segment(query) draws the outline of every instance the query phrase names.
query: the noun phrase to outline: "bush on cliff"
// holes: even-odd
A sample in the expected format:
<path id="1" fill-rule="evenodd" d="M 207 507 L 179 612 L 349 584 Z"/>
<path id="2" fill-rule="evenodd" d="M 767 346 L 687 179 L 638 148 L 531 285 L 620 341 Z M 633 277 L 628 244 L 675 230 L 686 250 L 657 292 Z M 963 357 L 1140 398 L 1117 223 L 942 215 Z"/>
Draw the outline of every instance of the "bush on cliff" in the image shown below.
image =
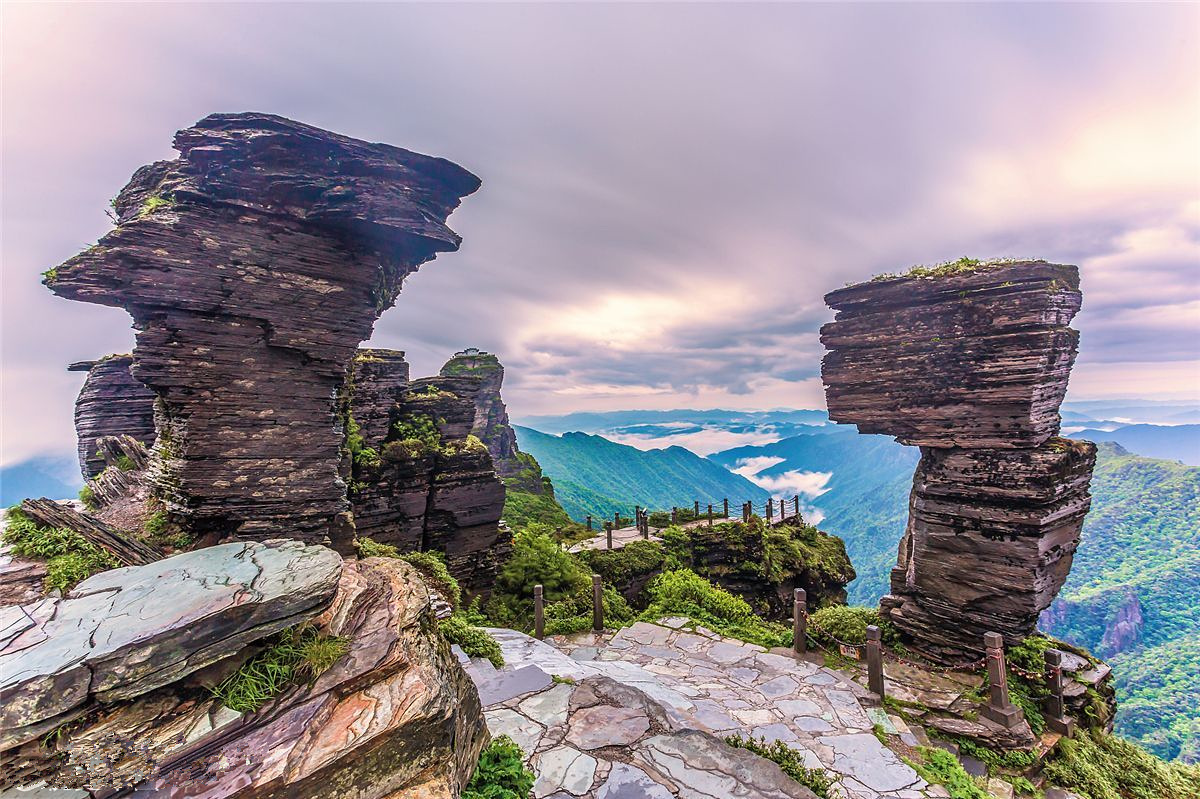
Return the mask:
<path id="1" fill-rule="evenodd" d="M 522 750 L 505 734 L 493 739 L 481 753 L 476 768 L 460 799 L 527 799 L 535 781 L 535 775 L 523 765 L 524 756 Z"/>
<path id="2" fill-rule="evenodd" d="M 593 623 L 593 602 L 590 588 L 567 598 L 545 606 L 545 635 L 569 634 L 592 629 Z M 610 586 L 605 586 L 602 595 L 603 617 L 605 628 L 610 629 L 624 626 L 634 621 L 637 615 L 628 604 L 622 595 Z"/>
<path id="3" fill-rule="evenodd" d="M 1059 741 L 1043 772 L 1050 784 L 1067 788 L 1087 799 L 1200 799 L 1200 767 L 1164 762 L 1136 745 L 1117 736 L 1094 730 L 1078 732 L 1074 738 L 1064 738 Z"/>
<path id="4" fill-rule="evenodd" d="M 121 566 L 117 559 L 106 551 L 92 544 L 77 533 L 68 529 L 55 529 L 39 526 L 22 511 L 18 505 L 7 510 L 6 527 L 0 539 L 11 548 L 14 555 L 46 561 L 47 571 L 44 586 L 46 591 L 57 590 L 67 592 L 79 582 L 96 573 Z"/>
<path id="5" fill-rule="evenodd" d="M 461 589 L 456 579 L 449 573 L 443 556 L 439 553 L 430 551 L 401 553 L 394 546 L 380 543 L 366 537 L 359 537 L 355 544 L 359 557 L 391 557 L 403 560 L 415 568 L 429 588 L 435 591 L 457 612 L 461 604 Z"/>
<path id="6" fill-rule="evenodd" d="M 501 649 L 495 638 L 485 630 L 472 625 L 464 615 L 457 613 L 439 623 L 438 628 L 444 638 L 450 643 L 459 645 L 465 654 L 471 657 L 487 658 L 496 669 L 505 665 Z"/>

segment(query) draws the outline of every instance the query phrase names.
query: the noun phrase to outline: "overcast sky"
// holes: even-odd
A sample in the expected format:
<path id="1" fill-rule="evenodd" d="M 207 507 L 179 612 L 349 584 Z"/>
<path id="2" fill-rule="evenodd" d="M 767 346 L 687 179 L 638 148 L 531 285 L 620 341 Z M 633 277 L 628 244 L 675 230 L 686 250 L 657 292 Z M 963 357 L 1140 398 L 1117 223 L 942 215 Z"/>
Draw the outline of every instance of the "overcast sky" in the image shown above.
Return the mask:
<path id="1" fill-rule="evenodd" d="M 1072 399 L 1129 396 L 1195 399 L 1200 386 L 1200 5 L 1171 5 L 415 5 L 107 5 L 91 3 L 3 6 L 3 462 L 73 447 L 72 404 L 83 376 L 64 372 L 67 363 L 133 347 L 127 313 L 55 298 L 38 283 L 39 273 L 76 253 L 108 230 L 107 203 L 140 164 L 172 156 L 172 133 L 213 111 L 259 110 L 454 160 L 482 177 L 483 185 L 450 219 L 464 247 L 423 267 L 376 326 L 373 345 L 407 350 L 416 374 L 433 373 L 454 350 L 473 345 L 498 353 L 508 369 L 504 394 L 514 415 L 625 408 L 714 407 L 822 407 L 817 329 L 829 316 L 822 294 L 875 273 L 959 257 L 1028 256 L 1082 265 L 1081 355 L 1072 380 Z"/>

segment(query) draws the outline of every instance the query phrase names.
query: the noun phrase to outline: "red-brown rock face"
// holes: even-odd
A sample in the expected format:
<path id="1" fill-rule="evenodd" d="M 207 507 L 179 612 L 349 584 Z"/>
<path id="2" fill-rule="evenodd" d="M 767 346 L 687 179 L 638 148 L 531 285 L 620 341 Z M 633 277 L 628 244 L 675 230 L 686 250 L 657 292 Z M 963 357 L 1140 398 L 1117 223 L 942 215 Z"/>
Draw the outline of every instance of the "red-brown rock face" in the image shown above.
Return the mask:
<path id="1" fill-rule="evenodd" d="M 934 277 L 904 277 L 860 284 L 830 293 L 825 299 L 839 314 L 820 331 L 828 352 L 822 366 L 831 419 L 857 424 L 861 432 L 892 434 L 904 443 L 921 445 L 922 457 L 915 474 L 908 525 L 892 575 L 892 593 L 881 606 L 915 647 L 938 659 L 952 660 L 981 653 L 983 632 L 996 631 L 1013 643 L 1035 631 L 1038 616 L 1054 599 L 1067 576 L 1090 500 L 1088 489 L 1096 455 L 1093 444 L 1058 439 L 1059 409 L 1076 351 L 1077 333 L 1066 326 L 1080 306 L 1077 268 L 1041 262 L 992 265 Z"/>
<path id="2" fill-rule="evenodd" d="M 46 284 L 59 296 L 126 308 L 138 329 L 131 374 L 159 397 L 158 437 L 151 471 L 156 493 L 172 515 L 194 533 L 261 538 L 281 535 L 348 548 L 352 532 L 345 515 L 349 505 L 339 471 L 344 434 L 336 405 L 349 363 L 380 313 L 394 302 L 404 277 L 440 252 L 456 250 L 460 239 L 443 223 L 462 197 L 478 188 L 479 179 L 452 163 L 385 145 L 367 143 L 270 115 L 249 113 L 212 115 L 175 136 L 179 158 L 142 167 L 117 197 L 118 226 L 100 242 L 51 272 Z"/>

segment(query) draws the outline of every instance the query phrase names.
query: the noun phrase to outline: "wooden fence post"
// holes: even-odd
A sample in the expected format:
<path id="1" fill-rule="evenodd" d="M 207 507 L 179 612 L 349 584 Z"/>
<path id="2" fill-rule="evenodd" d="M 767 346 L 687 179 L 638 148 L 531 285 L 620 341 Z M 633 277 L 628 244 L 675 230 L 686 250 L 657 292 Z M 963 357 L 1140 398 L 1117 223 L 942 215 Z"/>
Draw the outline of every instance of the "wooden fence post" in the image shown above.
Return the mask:
<path id="1" fill-rule="evenodd" d="M 613 525 L 614 529 L 620 529 L 621 525 L 620 520 L 620 513 L 615 511 L 614 516 Z"/>
<path id="2" fill-rule="evenodd" d="M 604 628 L 602 599 L 603 599 L 601 576 L 593 573 L 592 578 L 593 608 L 593 630 L 597 632 L 602 632 Z"/>
<path id="3" fill-rule="evenodd" d="M 534 586 L 534 601 L 535 623 L 534 638 L 541 640 L 544 636 L 544 605 L 543 586 L 539 584 Z"/>
<path id="4" fill-rule="evenodd" d="M 607 545 L 607 549 L 611 550 L 613 547 L 613 530 L 611 522 L 605 522 L 605 526 Z"/>
<path id="5" fill-rule="evenodd" d="M 795 515 L 798 517 L 800 513 L 800 499 L 797 494 L 794 498 L 794 507 Z"/>
<path id="6" fill-rule="evenodd" d="M 729 502 L 728 498 L 723 498 L 723 518 L 728 519 L 729 517 Z"/>
<path id="7" fill-rule="evenodd" d="M 586 515 L 586 528 L 589 532 L 593 531 L 593 519 L 591 515 Z"/>
<path id="8" fill-rule="evenodd" d="M 648 540 L 650 535 L 649 524 L 649 514 L 647 510 L 643 510 L 642 517 L 642 538 Z"/>
<path id="9" fill-rule="evenodd" d="M 881 636 L 881 629 L 876 625 L 868 625 L 866 632 L 866 649 L 868 672 L 868 689 L 882 699 L 885 695 L 885 681 L 883 671 Z"/>
<path id="10" fill-rule="evenodd" d="M 707 517 L 708 527 L 712 528 L 713 522 L 713 509 L 712 504 L 708 504 L 707 509 Z"/>
<path id="11" fill-rule="evenodd" d="M 793 632 L 794 636 L 793 651 L 798 654 L 804 654 L 807 648 L 806 635 L 807 610 L 806 605 L 806 589 L 796 588 L 794 592 L 793 625 Z"/>
<path id="12" fill-rule="evenodd" d="M 678 507 L 673 506 L 671 510 L 671 524 L 675 525 L 678 521 Z"/>
<path id="13" fill-rule="evenodd" d="M 1051 730 L 1067 737 L 1072 737 L 1074 729 L 1074 719 L 1066 715 L 1064 697 L 1064 680 L 1062 668 L 1062 651 L 1055 649 L 1048 649 L 1044 652 L 1046 668 L 1046 680 L 1049 693 L 1044 702 L 1045 715 L 1047 727 Z"/>
<path id="14" fill-rule="evenodd" d="M 694 519 L 699 519 L 700 504 L 698 500 L 694 500 Z"/>
<path id="15" fill-rule="evenodd" d="M 981 713 L 989 719 L 1010 729 L 1019 725 L 1024 719 L 1022 711 L 1011 703 L 1008 689 L 1003 637 L 999 633 L 989 632 L 984 634 L 990 695 L 988 704 L 982 708 Z"/>
<path id="16" fill-rule="evenodd" d="M 768 499 L 766 503 L 766 518 L 769 524 L 773 517 L 773 509 L 774 507 L 772 499 Z"/>

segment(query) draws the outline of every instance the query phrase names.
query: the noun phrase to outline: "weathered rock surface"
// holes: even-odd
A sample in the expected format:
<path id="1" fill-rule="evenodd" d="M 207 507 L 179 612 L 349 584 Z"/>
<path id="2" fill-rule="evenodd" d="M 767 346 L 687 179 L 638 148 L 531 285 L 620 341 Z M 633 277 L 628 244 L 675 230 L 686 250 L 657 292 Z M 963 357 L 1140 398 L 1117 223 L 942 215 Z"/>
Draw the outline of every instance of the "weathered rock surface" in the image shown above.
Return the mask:
<path id="1" fill-rule="evenodd" d="M 905 277 L 861 283 L 826 294 L 826 303 L 838 312 L 834 321 L 822 327 L 820 339 L 829 351 L 821 364 L 829 413 L 833 421 L 856 424 L 861 432 L 895 435 L 902 443 L 935 447 L 1009 448 L 1038 446 L 1058 432 L 1059 410 L 1077 347 L 1078 333 L 1067 326 L 1082 303 L 1077 267 L 1035 261 L 998 265 L 938 278 Z"/>
<path id="2" fill-rule="evenodd" d="M 206 690 L 192 685 L 193 678 L 154 690 L 130 701 L 102 707 L 66 729 L 48 758 L 36 741 L 0 754 L 8 785 L 21 776 L 67 787 L 85 787 L 102 794 L 128 786 L 136 796 L 278 799 L 417 796 L 456 797 L 470 775 L 487 736 L 476 691 L 448 647 L 434 631 L 427 589 L 413 570 L 403 562 L 387 557 L 345 563 L 332 603 L 311 622 L 323 633 L 347 639 L 350 651 L 311 683 L 294 686 L 253 714 L 242 715 L 221 706 Z"/>
<path id="3" fill-rule="evenodd" d="M 93 699 L 108 702 L 140 696 L 238 652 L 249 643 L 318 614 L 333 597 L 342 565 L 340 557 L 330 550 L 291 541 L 233 543 L 187 553 L 145 565 L 105 571 L 79 583 L 64 599 L 48 598 L 26 605 L 0 608 L 0 738 L 0 751 L 25 742 L 74 717 Z"/>
<path id="4" fill-rule="evenodd" d="M 1034 632 L 1039 614 L 1052 602 L 1066 578 L 1090 501 L 1088 489 L 1096 455 L 1094 445 L 1055 438 L 1060 421 L 1058 412 L 1076 350 L 1077 333 L 1067 327 L 1081 303 L 1077 268 L 1038 261 L 992 265 L 936 277 L 904 277 L 863 283 L 830 293 L 825 300 L 838 311 L 835 321 L 822 328 L 822 340 L 830 350 L 822 366 L 831 419 L 857 424 L 862 432 L 892 434 L 905 443 L 921 445 L 922 456 L 914 478 L 909 519 L 891 581 L 891 594 L 880 604 L 903 634 L 926 655 L 946 662 L 983 653 L 982 633 L 994 630 L 1012 644 Z"/>
<path id="5" fill-rule="evenodd" d="M 562 795 L 615 799 L 622 797 L 721 799 L 728 797 L 811 797 L 809 790 L 783 776 L 776 765 L 746 750 L 732 748 L 722 740 L 729 734 L 782 742 L 801 752 L 805 767 L 823 770 L 836 784 L 830 795 L 856 799 L 918 799 L 939 794 L 872 734 L 872 720 L 859 696 L 866 693 L 840 672 L 716 635 L 703 628 L 683 629 L 686 619 L 662 619 L 658 624 L 638 623 L 614 633 L 575 635 L 538 641 L 510 630 L 495 631 L 507 664 L 498 672 L 485 661 L 472 660 L 468 668 L 485 698 L 485 715 L 492 734 L 507 734 L 522 746 L 537 777 L 534 797 Z M 552 683 L 550 675 L 572 679 L 575 684 Z"/>
<path id="6" fill-rule="evenodd" d="M 77 398 L 75 406 L 75 422 L 81 471 L 85 478 L 93 478 L 106 468 L 105 458 L 98 452 L 96 443 L 99 438 L 107 436 L 128 435 L 150 447 L 155 439 L 154 410 L 154 393 L 131 375 L 132 355 L 110 355 L 96 361 L 84 361 L 71 364 L 68 371 L 87 371 L 88 375 Z"/>
<path id="7" fill-rule="evenodd" d="M 351 495 L 358 534 L 406 551 L 436 550 L 445 553 L 451 573 L 471 592 L 488 592 L 511 546 L 511 533 L 499 525 L 506 495 L 487 448 L 471 433 L 475 420 L 474 397 L 478 394 L 480 379 L 474 376 L 438 377 L 408 381 L 408 368 L 399 352 L 372 350 L 356 361 L 351 410 L 367 445 L 378 457 L 355 459 Z"/>
<path id="8" fill-rule="evenodd" d="M 991 631 L 1002 633 L 1013 644 L 1035 631 L 1039 614 L 1053 602 L 1067 577 L 1090 501 L 1088 484 L 1096 456 L 1093 444 L 1056 439 L 1054 444 L 1031 450 L 941 450 L 925 448 L 915 475 L 908 530 L 901 544 L 898 564 L 892 574 L 892 597 L 884 599 L 894 622 L 928 651 L 939 650 L 947 657 L 982 650 L 982 634 Z"/>
<path id="9" fill-rule="evenodd" d="M 126 308 L 138 329 L 131 374 L 157 395 L 157 439 L 151 473 L 157 495 L 195 536 L 263 538 L 287 535 L 348 550 L 352 540 L 345 486 L 338 474 L 344 435 L 335 400 L 359 342 L 369 337 L 374 320 L 394 302 L 404 278 L 438 253 L 456 249 L 460 240 L 443 222 L 464 196 L 479 188 L 479 179 L 452 163 L 389 146 L 362 142 L 269 114 L 214 114 L 175 135 L 179 158 L 142 167 L 116 198 L 118 225 L 97 244 L 49 273 L 46 283 L 60 297 Z"/>
<path id="10" fill-rule="evenodd" d="M 473 377 L 479 380 L 471 398 L 475 405 L 475 417 L 471 432 L 487 446 L 500 478 L 509 478 L 518 474 L 523 467 L 518 458 L 519 449 L 501 394 L 504 370 L 497 356 L 475 349 L 468 349 L 457 353 L 443 365 L 440 374 L 445 377 Z"/>

